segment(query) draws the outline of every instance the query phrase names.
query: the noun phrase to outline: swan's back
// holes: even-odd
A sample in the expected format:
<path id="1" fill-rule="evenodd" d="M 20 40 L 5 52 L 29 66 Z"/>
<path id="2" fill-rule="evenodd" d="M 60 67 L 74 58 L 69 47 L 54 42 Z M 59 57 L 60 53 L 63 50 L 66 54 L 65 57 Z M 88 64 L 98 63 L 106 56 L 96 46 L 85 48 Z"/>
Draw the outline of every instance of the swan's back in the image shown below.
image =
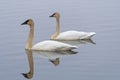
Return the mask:
<path id="1" fill-rule="evenodd" d="M 60 42 L 48 40 L 46 41 L 40 42 L 33 46 L 32 49 L 35 50 L 48 51 L 56 51 L 67 50 L 71 50 L 76 48 L 78 47 L 74 46 Z"/>
<path id="2" fill-rule="evenodd" d="M 56 39 L 61 40 L 75 40 L 84 39 L 88 39 L 92 37 L 94 34 L 95 36 L 95 32 L 91 32 L 87 33 L 87 32 L 73 31 L 67 31 L 60 33 L 56 38 Z"/>

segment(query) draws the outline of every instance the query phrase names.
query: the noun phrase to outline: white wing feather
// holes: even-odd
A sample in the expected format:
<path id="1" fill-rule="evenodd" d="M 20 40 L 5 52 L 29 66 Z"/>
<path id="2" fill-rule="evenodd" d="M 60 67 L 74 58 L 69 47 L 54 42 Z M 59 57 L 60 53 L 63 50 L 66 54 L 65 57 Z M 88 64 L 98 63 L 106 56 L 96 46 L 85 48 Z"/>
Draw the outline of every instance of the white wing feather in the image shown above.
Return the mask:
<path id="1" fill-rule="evenodd" d="M 58 40 L 75 40 L 84 39 L 88 39 L 92 37 L 94 34 L 95 36 L 95 32 L 88 32 L 90 33 L 85 32 L 73 31 L 65 31 L 67 32 L 63 32 L 59 34 L 56 38 Z"/>
<path id="2" fill-rule="evenodd" d="M 76 48 L 78 47 L 74 46 L 64 43 L 55 41 L 48 40 L 46 41 L 40 42 L 33 46 L 32 49 L 32 50 L 36 50 L 49 51 L 56 51 L 67 50 L 71 50 Z"/>

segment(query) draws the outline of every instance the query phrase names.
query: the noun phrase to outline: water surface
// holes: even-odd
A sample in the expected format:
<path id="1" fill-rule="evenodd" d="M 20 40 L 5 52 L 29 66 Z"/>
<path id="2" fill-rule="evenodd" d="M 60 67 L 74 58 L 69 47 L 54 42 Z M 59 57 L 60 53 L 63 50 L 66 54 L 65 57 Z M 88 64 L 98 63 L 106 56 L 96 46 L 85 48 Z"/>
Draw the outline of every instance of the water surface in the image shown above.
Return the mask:
<path id="1" fill-rule="evenodd" d="M 0 78 L 3 80 L 24 80 L 28 79 L 24 77 L 21 73 L 25 73 L 29 72 L 30 68 L 29 67 L 29 60 L 28 56 L 33 57 L 31 58 L 30 58 L 34 67 L 32 68 L 34 69 L 33 74 L 31 77 L 32 80 L 53 80 L 51 79 L 58 80 L 74 80 L 72 79 L 81 80 L 120 80 L 120 43 L 120 36 L 119 38 L 120 32 L 120 4 L 119 6 L 120 1 L 118 0 L 72 0 L 68 1 L 62 0 L 58 1 L 40 0 L 9 0 L 11 1 L 5 0 L 1 0 L 0 3 L 0 28 L 1 26 L 0 33 L 0 52 L 1 50 L 0 57 Z M 69 52 L 66 54 L 49 53 L 39 53 L 33 52 L 29 54 L 24 49 L 28 35 L 29 28 L 26 26 L 21 26 L 20 24 L 26 20 L 26 19 L 31 18 L 35 21 L 35 32 L 34 43 L 45 40 L 49 39 L 51 35 L 55 32 L 55 19 L 51 18 L 48 17 L 56 11 L 60 12 L 61 16 L 61 32 L 64 31 L 71 30 L 86 31 L 88 32 L 93 31 L 97 33 L 92 39 L 96 44 L 94 44 L 90 42 L 75 42 L 71 44 L 79 45 L 79 47 L 76 51 L 79 53 L 70 55 Z M 50 60 L 55 61 L 56 65 L 51 62 L 52 61 Z M 56 56 L 60 58 L 56 59 Z"/>

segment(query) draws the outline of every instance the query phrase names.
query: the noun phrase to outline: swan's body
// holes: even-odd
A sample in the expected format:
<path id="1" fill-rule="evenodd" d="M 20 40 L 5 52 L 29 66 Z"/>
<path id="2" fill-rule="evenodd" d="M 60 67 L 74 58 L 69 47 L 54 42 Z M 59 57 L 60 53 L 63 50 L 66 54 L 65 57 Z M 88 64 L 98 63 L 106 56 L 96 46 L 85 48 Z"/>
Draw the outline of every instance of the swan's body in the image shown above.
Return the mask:
<path id="1" fill-rule="evenodd" d="M 85 39 L 89 39 L 94 35 L 97 33 L 93 32 L 83 32 L 77 31 L 71 30 L 73 31 L 68 31 L 60 33 L 60 14 L 57 12 L 50 16 L 51 17 L 55 17 L 56 19 L 57 24 L 56 28 L 56 32 L 51 36 L 51 39 L 56 40 L 76 40 Z"/>
<path id="2" fill-rule="evenodd" d="M 46 41 L 40 42 L 36 44 L 32 47 L 33 50 L 37 50 L 48 51 L 55 51 L 68 50 L 75 49 L 76 47 L 75 46 L 71 46 L 71 45 L 60 42 L 48 40 Z"/>
<path id="3" fill-rule="evenodd" d="M 54 39 L 59 40 L 76 40 L 85 39 L 89 39 L 96 33 L 92 32 L 88 33 L 84 32 L 74 31 L 66 31 L 61 33 Z"/>
<path id="4" fill-rule="evenodd" d="M 71 50 L 76 48 L 76 46 L 74 46 L 60 42 L 54 41 L 49 40 L 41 42 L 38 43 L 33 46 L 32 44 L 34 36 L 34 23 L 32 19 L 30 19 L 26 20 L 23 24 L 22 22 L 22 25 L 27 24 L 30 26 L 30 30 L 28 39 L 25 49 L 30 50 L 35 50 L 48 51 L 58 51 L 67 50 Z"/>

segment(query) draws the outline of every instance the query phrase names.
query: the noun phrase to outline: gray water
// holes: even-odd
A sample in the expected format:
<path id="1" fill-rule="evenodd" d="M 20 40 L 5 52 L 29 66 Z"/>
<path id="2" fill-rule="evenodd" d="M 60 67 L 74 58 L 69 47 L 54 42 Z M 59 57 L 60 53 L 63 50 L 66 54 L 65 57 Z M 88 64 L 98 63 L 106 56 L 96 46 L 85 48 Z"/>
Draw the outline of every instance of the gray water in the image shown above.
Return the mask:
<path id="1" fill-rule="evenodd" d="M 31 80 L 87 80 L 120 80 L 120 1 L 118 0 L 62 0 L 58 1 L 44 0 L 2 0 L 0 2 L 0 52 L 1 50 L 0 57 L 0 79 L 3 80 L 28 80 L 20 73 L 27 73 L 32 68 L 33 72 L 30 76 Z M 88 41 L 86 42 L 73 42 L 73 44 L 79 45 L 79 48 L 75 51 L 79 52 L 75 54 L 71 54 L 68 52 L 64 53 L 51 53 L 47 52 L 45 53 L 33 52 L 25 51 L 25 46 L 28 35 L 29 28 L 26 26 L 19 25 L 24 21 L 29 18 L 33 19 L 35 23 L 35 32 L 34 43 L 41 41 L 50 39 L 50 37 L 55 31 L 55 19 L 48 17 L 52 14 L 57 11 L 61 14 L 61 33 L 62 31 L 73 30 L 84 31 L 88 32 L 93 31 L 97 33 L 92 39 L 94 43 L 94 44 Z M 54 64 L 48 59 L 56 59 L 56 64 Z M 30 69 L 29 65 L 31 65 Z"/>

